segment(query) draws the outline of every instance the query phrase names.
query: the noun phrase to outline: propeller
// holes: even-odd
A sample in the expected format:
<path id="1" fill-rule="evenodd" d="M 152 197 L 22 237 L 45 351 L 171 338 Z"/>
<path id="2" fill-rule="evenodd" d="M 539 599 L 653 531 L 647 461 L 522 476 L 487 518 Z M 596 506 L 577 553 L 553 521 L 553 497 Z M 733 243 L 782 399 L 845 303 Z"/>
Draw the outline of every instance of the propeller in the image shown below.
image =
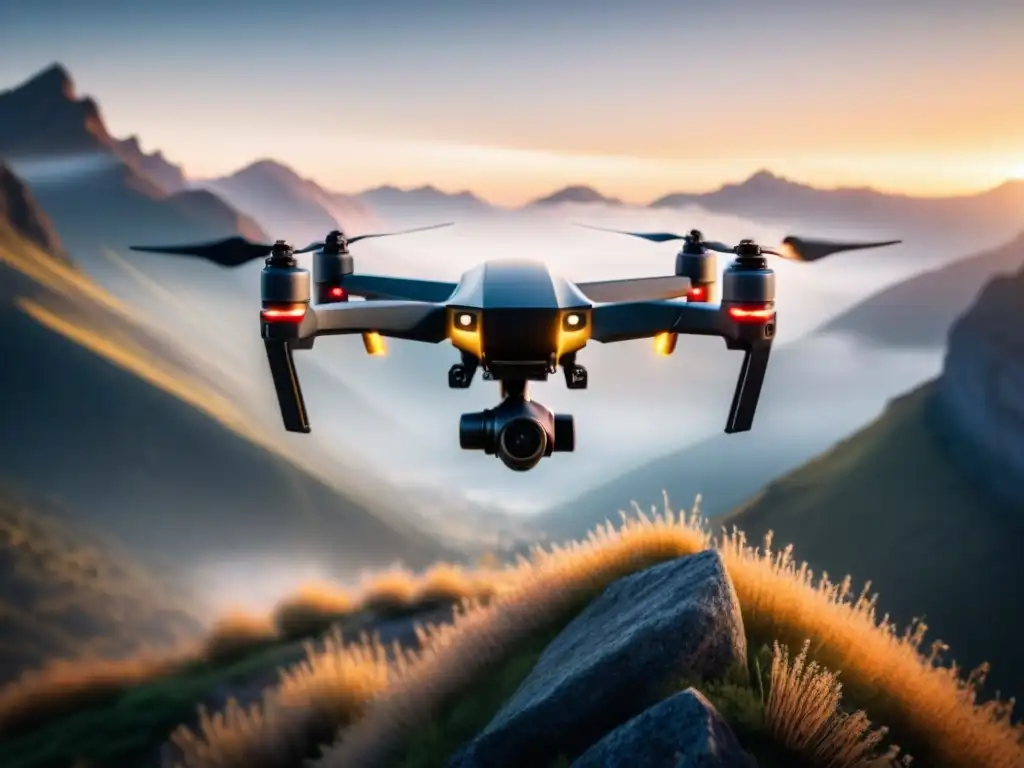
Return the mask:
<path id="1" fill-rule="evenodd" d="M 329 233 L 327 240 L 334 239 L 341 246 L 350 245 L 364 239 L 400 235 L 452 226 L 454 222 L 438 224 L 391 232 L 364 234 L 349 238 L 343 232 L 336 230 Z M 314 251 L 324 246 L 325 240 L 322 240 L 314 242 L 299 250 L 294 253 L 304 253 Z"/>
<path id="2" fill-rule="evenodd" d="M 749 257 L 770 254 L 793 261 L 812 262 L 838 252 L 884 247 L 901 243 L 901 240 L 866 242 L 844 242 L 788 236 L 775 248 L 763 248 L 750 239 L 742 240 L 737 246 L 730 246 L 722 242 L 704 240 L 700 231 L 694 229 L 685 235 L 663 232 L 633 232 L 581 224 L 582 227 L 621 234 L 639 238 L 658 243 L 679 240 L 717 252 Z"/>
<path id="3" fill-rule="evenodd" d="M 241 236 L 235 236 L 205 243 L 169 246 L 129 246 L 135 251 L 200 257 L 226 267 L 236 267 L 254 260 L 270 256 L 275 251 L 286 251 L 292 253 L 305 253 L 323 247 L 324 241 L 318 241 L 296 252 L 284 241 L 278 241 L 273 244 L 254 243 Z M 335 236 L 341 245 L 350 244 L 364 239 L 397 235 L 450 226 L 453 222 L 391 232 L 365 234 L 347 238 L 339 231 L 332 232 L 328 237 Z"/>

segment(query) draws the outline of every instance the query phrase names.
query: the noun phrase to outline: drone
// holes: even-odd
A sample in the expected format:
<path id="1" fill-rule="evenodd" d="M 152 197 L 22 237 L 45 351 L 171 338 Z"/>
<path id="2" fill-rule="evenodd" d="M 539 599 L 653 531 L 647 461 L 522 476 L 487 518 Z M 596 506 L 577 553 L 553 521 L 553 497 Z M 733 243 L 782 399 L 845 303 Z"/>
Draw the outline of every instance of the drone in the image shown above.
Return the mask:
<path id="1" fill-rule="evenodd" d="M 310 350 L 321 335 L 361 334 L 367 354 L 384 354 L 386 337 L 432 344 L 449 341 L 462 358 L 447 371 L 449 388 L 470 388 L 478 369 L 483 379 L 499 383 L 500 402 L 496 407 L 460 416 L 459 447 L 498 457 L 510 470 L 527 472 L 553 453 L 575 451 L 575 427 L 572 415 L 556 414 L 530 397 L 529 382 L 544 381 L 561 369 L 568 389 L 587 389 L 589 373 L 576 359 L 589 341 L 606 344 L 650 338 L 659 354 L 672 355 L 680 334 L 717 336 L 744 355 L 725 426 L 728 435 L 751 430 L 776 333 L 775 273 L 768 267 L 767 255 L 811 263 L 834 253 L 893 245 L 902 241 L 847 243 L 787 236 L 777 248 L 764 248 L 748 238 L 733 246 L 707 239 L 695 228 L 686 234 L 630 232 L 580 225 L 660 243 L 681 240 L 673 275 L 584 282 L 571 281 L 533 260 L 488 260 L 450 282 L 355 273 L 350 246 L 362 240 L 452 226 L 452 222 L 414 229 L 348 237 L 340 229 L 297 251 L 283 240 L 259 245 L 239 236 L 202 244 L 175 246 L 131 246 L 132 250 L 198 257 L 231 268 L 265 257 L 261 278 L 261 334 L 285 431 L 309 434 L 310 424 L 293 356 L 295 350 Z M 313 252 L 312 272 L 299 266 L 296 255 Z M 718 278 L 718 253 L 734 257 Z"/>

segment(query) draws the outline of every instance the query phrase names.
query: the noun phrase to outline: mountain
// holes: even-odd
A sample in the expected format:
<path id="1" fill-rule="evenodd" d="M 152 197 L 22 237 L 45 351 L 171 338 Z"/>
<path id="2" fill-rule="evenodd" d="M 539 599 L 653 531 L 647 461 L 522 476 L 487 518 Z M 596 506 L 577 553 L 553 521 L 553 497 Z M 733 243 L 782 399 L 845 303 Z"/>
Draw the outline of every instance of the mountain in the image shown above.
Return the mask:
<path id="1" fill-rule="evenodd" d="M 359 200 L 369 206 L 370 210 L 391 224 L 414 225 L 438 222 L 438 218 L 473 216 L 492 213 L 496 210 L 487 202 L 468 191 L 448 193 L 429 185 L 408 189 L 385 185 L 361 192 L 357 196 Z"/>
<path id="2" fill-rule="evenodd" d="M 998 276 L 987 283 L 971 307 L 956 321 L 951 330 L 932 417 L 945 446 L 974 481 L 995 500 L 1011 508 L 1015 518 L 1024 530 L 1024 362 L 1024 240 L 1023 236 L 1016 244 L 1018 270 L 1012 274 Z"/>
<path id="3" fill-rule="evenodd" d="M 1024 180 L 1011 181 L 979 194 L 944 197 L 918 197 L 880 192 L 869 188 L 820 189 L 761 170 L 742 182 L 726 185 L 709 193 L 672 193 L 650 203 L 652 208 L 676 208 L 695 205 L 710 211 L 763 220 L 818 220 L 823 226 L 858 227 L 889 231 L 895 234 L 911 231 L 938 229 L 949 235 L 960 234 L 967 235 L 986 230 L 992 242 L 1008 239 L 1020 229 L 1021 213 L 1024 209 Z"/>
<path id="4" fill-rule="evenodd" d="M 166 193 L 172 194 L 184 191 L 188 188 L 188 182 L 181 167 L 170 163 L 159 150 L 147 154 L 142 150 L 139 138 L 133 135 L 125 139 L 117 141 L 115 145 L 115 151 L 122 160 L 155 183 Z"/>
<path id="5" fill-rule="evenodd" d="M 15 88 L 0 93 L 0 157 L 28 183 L 65 243 L 73 244 L 73 256 L 78 261 L 95 262 L 103 248 L 121 248 L 131 243 L 207 239 L 237 234 L 262 240 L 266 237 L 258 225 L 210 193 L 202 191 L 167 192 L 159 182 L 167 183 L 166 167 L 152 178 L 147 170 L 160 165 L 110 136 L 96 102 L 90 98 L 78 98 L 70 75 L 61 65 L 53 65 Z"/>
<path id="6" fill-rule="evenodd" d="M 88 657 L 120 658 L 158 647 L 172 648 L 182 641 L 198 638 L 203 626 L 193 614 L 191 601 L 187 594 L 168 585 L 166 577 L 139 566 L 118 547 L 91 532 L 0 492 L 0 631 L 5 640 L 0 646 L 0 684 L 10 681 L 23 671 L 40 668 L 49 660 Z"/>
<path id="7" fill-rule="evenodd" d="M 573 185 L 533 201 L 529 206 L 547 206 L 563 204 L 586 204 L 599 203 L 611 205 L 621 205 L 622 201 L 616 198 L 605 196 L 592 187 L 581 185 Z"/>
<path id="8" fill-rule="evenodd" d="M 24 212 L 23 223 L 3 222 L 0 234 L 0 358 L 10 363 L 0 366 L 0 466 L 9 482 L 24 495 L 44 498 L 74 521 L 114 538 L 148 565 L 168 566 L 181 575 L 210 564 L 257 563 L 269 558 L 315 565 L 350 575 L 353 570 L 403 559 L 418 568 L 452 553 L 431 535 L 408 523 L 401 500 L 360 467 L 307 468 L 287 440 L 269 431 L 242 409 L 234 389 L 204 368 L 188 348 L 189 336 L 166 336 L 74 268 L 28 239 L 44 221 L 30 192 L 21 185 L 21 197 L 4 205 Z"/>
<path id="9" fill-rule="evenodd" d="M 739 527 L 755 543 L 771 530 L 777 547 L 792 543 L 799 560 L 806 560 L 816 573 L 827 572 L 834 580 L 850 573 L 857 588 L 870 577 L 872 591 L 879 592 L 878 615 L 888 613 L 899 628 L 916 617 L 925 617 L 931 639 L 939 638 L 955 650 L 956 661 L 967 670 L 985 661 L 991 662 L 990 689 L 1009 693 L 1024 690 L 1024 664 L 1019 651 L 1024 618 L 1014 607 L 1013 589 L 1024 582 L 1024 560 L 1020 556 L 1024 535 L 1004 506 L 988 501 L 936 438 L 931 411 L 938 385 L 932 381 L 893 401 L 877 420 L 802 467 L 778 479 L 721 521 L 722 525 Z"/>
<path id="10" fill-rule="evenodd" d="M 1009 243 L 914 276 L 881 291 L 839 315 L 821 328 L 822 332 L 849 333 L 875 343 L 903 347 L 943 347 L 954 320 L 970 306 L 983 286 L 995 275 L 1012 271 L 1024 264 L 1024 232 Z M 1019 218 L 1024 222 L 1024 211 Z"/>
<path id="11" fill-rule="evenodd" d="M 195 182 L 195 186 L 212 190 L 239 210 L 253 217 L 278 238 L 306 242 L 323 238 L 330 230 L 342 228 L 353 234 L 370 228 L 375 222 L 368 205 L 355 196 L 329 192 L 310 180 L 302 178 L 291 169 L 273 160 L 260 160 L 226 177 Z"/>

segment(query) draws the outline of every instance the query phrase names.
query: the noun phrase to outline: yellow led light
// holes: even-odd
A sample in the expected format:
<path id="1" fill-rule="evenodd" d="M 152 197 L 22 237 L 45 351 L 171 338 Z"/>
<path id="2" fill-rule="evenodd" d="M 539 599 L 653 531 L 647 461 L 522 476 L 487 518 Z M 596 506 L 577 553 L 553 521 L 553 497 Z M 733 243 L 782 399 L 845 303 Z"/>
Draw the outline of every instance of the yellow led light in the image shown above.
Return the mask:
<path id="1" fill-rule="evenodd" d="M 678 334 L 673 332 L 664 332 L 657 334 L 654 338 L 654 347 L 657 354 L 661 356 L 670 356 L 675 350 L 678 337 Z"/>
<path id="2" fill-rule="evenodd" d="M 376 332 L 364 332 L 362 336 L 364 347 L 368 355 L 375 356 L 384 356 L 386 353 L 386 344 L 384 339 Z"/>

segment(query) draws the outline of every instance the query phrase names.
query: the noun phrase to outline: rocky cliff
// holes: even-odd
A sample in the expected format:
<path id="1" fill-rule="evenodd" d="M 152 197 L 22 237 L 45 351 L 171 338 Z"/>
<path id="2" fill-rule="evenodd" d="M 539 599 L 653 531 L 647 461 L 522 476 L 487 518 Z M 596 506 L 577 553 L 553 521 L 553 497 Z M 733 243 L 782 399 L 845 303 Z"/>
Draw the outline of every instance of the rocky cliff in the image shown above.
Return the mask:
<path id="1" fill-rule="evenodd" d="M 996 277 L 986 284 L 971 307 L 957 320 L 950 331 L 943 370 L 933 404 L 933 423 L 950 453 L 992 497 L 1013 507 L 1024 509 L 1024 234 L 1007 247 L 1015 250 L 1020 267 L 1013 273 Z"/>

